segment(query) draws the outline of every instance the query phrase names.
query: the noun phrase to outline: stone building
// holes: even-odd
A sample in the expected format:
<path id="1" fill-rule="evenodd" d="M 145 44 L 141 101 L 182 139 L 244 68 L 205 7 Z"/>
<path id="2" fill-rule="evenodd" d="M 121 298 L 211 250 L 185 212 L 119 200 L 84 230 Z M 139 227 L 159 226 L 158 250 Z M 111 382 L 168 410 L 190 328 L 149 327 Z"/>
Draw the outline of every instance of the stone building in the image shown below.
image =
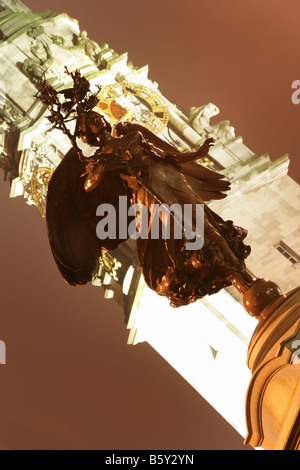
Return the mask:
<path id="1" fill-rule="evenodd" d="M 231 219 L 249 230 L 248 242 L 253 249 L 246 265 L 256 277 L 271 277 L 285 293 L 300 285 L 300 260 L 299 215 L 300 187 L 287 175 L 289 160 L 288 154 L 272 162 L 267 154 L 255 155 L 235 132 L 229 121 L 211 122 L 219 111 L 216 105 L 210 103 L 192 108 L 186 113 L 160 93 L 158 84 L 148 79 L 148 65 L 138 69 L 129 61 L 126 53 L 119 55 L 106 44 L 99 45 L 90 39 L 85 31 L 80 30 L 79 23 L 65 14 L 58 15 L 48 10 L 40 14 L 34 13 L 17 0 L 2 0 L 0 8 L 0 62 L 1 66 L 0 99 L 0 163 L 4 177 L 11 185 L 10 197 L 23 196 L 29 204 L 34 204 L 44 217 L 47 185 L 54 170 L 69 148 L 69 141 L 58 131 L 48 132 L 47 112 L 36 95 L 38 82 L 42 74 L 57 91 L 70 86 L 70 78 L 65 73 L 65 65 L 71 71 L 80 70 L 95 89 L 96 85 L 102 85 L 98 109 L 114 124 L 120 119 L 136 119 L 162 138 L 182 150 L 197 148 L 206 137 L 215 137 L 216 143 L 202 163 L 224 173 L 232 184 L 232 190 L 225 200 L 211 202 L 211 207 L 225 219 Z M 147 289 L 140 273 L 133 239 L 129 240 L 116 250 L 102 255 L 92 283 L 105 289 L 105 298 L 115 300 L 124 308 L 125 322 L 129 331 L 128 343 L 148 342 L 242 434 L 246 435 L 244 412 L 245 395 L 251 375 L 246 363 L 248 345 L 257 321 L 246 313 L 237 294 L 230 288 L 186 307 L 172 309 L 166 301 Z"/>

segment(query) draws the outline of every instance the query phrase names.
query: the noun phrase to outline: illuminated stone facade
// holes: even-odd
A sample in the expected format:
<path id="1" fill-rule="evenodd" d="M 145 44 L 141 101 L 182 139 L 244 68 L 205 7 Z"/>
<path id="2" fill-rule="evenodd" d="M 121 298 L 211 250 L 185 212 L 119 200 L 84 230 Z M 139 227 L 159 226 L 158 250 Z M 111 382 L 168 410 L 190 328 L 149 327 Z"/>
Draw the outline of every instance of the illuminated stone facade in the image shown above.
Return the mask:
<path id="1" fill-rule="evenodd" d="M 1 67 L 0 98 L 0 165 L 4 171 L 4 178 L 11 182 L 11 197 L 24 196 L 29 204 L 35 204 L 44 217 L 47 185 L 53 171 L 70 147 L 69 141 L 58 131 L 47 133 L 49 127 L 46 110 L 36 96 L 39 77 L 43 74 L 51 85 L 58 91 L 71 85 L 63 67 L 73 71 L 78 68 L 94 87 L 101 83 L 103 96 L 99 109 L 112 120 L 137 118 L 162 138 L 183 150 L 197 147 L 206 137 L 214 137 L 216 142 L 207 159 L 201 162 L 223 172 L 232 183 L 232 191 L 225 200 L 212 202 L 210 206 L 225 219 L 231 219 L 249 230 L 248 242 L 253 249 L 247 266 L 258 277 L 270 277 L 286 292 L 300 284 L 300 261 L 299 216 L 300 188 L 287 174 L 289 159 L 286 155 L 272 162 L 267 154 L 255 155 L 235 133 L 228 120 L 212 124 L 211 119 L 219 113 L 218 107 L 211 103 L 190 109 L 186 114 L 159 92 L 158 84 L 148 79 L 148 67 L 136 68 L 128 61 L 127 53 L 119 55 L 106 44 L 98 45 L 80 30 L 78 22 L 64 14 L 58 15 L 50 11 L 39 14 L 33 13 L 20 2 L 5 0 L 0 3 L 0 63 Z M 141 277 L 133 239 L 129 240 L 113 252 L 104 254 L 94 275 L 93 285 L 104 287 L 106 299 L 114 298 L 124 309 L 125 321 L 129 330 L 129 344 L 147 341 L 242 434 L 246 434 L 244 422 L 244 400 L 251 373 L 246 366 L 247 347 L 257 321 L 247 315 L 240 304 L 240 299 L 231 288 L 187 307 L 172 309 L 166 300 L 149 291 Z"/>

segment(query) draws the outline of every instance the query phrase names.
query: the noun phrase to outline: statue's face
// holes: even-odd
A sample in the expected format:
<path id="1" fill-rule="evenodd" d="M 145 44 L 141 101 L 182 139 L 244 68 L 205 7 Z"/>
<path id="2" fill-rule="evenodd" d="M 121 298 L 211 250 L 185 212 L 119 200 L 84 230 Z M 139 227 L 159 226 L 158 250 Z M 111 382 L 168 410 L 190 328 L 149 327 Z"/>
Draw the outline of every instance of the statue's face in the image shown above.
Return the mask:
<path id="1" fill-rule="evenodd" d="M 216 115 L 217 113 L 218 115 L 218 108 L 214 105 L 215 104 L 209 103 L 207 109 L 207 113 L 209 117 L 210 118 Z"/>
<path id="2" fill-rule="evenodd" d="M 80 137 L 83 142 L 88 144 L 92 146 L 99 146 L 101 139 L 101 137 L 104 133 L 107 127 L 107 123 L 101 115 L 92 111 L 90 111 L 80 117 L 78 132 L 78 137 Z"/>

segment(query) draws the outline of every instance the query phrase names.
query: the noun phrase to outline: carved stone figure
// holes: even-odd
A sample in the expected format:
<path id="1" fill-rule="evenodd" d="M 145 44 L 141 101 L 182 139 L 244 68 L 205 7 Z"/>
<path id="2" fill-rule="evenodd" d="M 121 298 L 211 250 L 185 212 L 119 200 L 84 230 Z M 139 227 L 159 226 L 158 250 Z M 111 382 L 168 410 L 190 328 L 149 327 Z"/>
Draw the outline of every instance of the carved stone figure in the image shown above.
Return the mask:
<path id="1" fill-rule="evenodd" d="M 6 96 L 6 100 L 0 107 L 0 129 L 6 131 L 11 126 L 9 125 L 15 124 L 19 121 L 24 118 L 24 117 L 19 109 L 11 102 L 10 102 L 8 98 Z M 9 122 L 10 124 L 7 123 Z"/>
<path id="2" fill-rule="evenodd" d="M 53 57 L 49 46 L 45 41 L 39 40 L 32 44 L 32 45 L 30 49 L 31 52 L 41 64 L 45 67 L 47 67 L 52 64 L 53 60 Z"/>
<path id="3" fill-rule="evenodd" d="M 28 30 L 27 35 L 32 38 L 35 39 L 40 35 L 44 33 L 44 27 L 41 25 L 36 25 L 38 26 L 33 26 Z"/>
<path id="4" fill-rule="evenodd" d="M 30 48 L 33 58 L 26 58 L 22 64 L 22 68 L 23 72 L 27 75 L 34 84 L 40 84 L 40 78 L 44 73 L 49 78 L 49 72 L 53 74 L 58 72 L 50 69 L 54 61 L 50 46 L 46 41 L 38 37 L 44 32 L 44 28 L 41 26 L 37 26 L 32 28 L 26 33 L 29 37 L 33 38 Z"/>
<path id="5" fill-rule="evenodd" d="M 90 59 L 96 63 L 98 63 L 99 55 L 101 51 L 101 49 L 99 45 L 94 41 L 87 37 L 87 31 L 83 30 L 82 29 L 77 37 L 76 36 L 75 43 L 75 47 L 78 48 L 82 48 L 87 56 L 91 58 Z"/>
<path id="6" fill-rule="evenodd" d="M 9 128 L 10 127 L 6 121 L 4 120 L 3 115 L 4 108 L 0 109 L 0 134 L 4 134 Z"/>
<path id="7" fill-rule="evenodd" d="M 42 76 L 46 69 L 39 62 L 29 58 L 26 58 L 23 63 L 22 68 L 24 72 L 34 84 L 38 84 L 40 80 L 41 75 Z"/>
<path id="8" fill-rule="evenodd" d="M 208 131 L 210 127 L 210 118 L 220 113 L 218 107 L 211 103 L 198 107 L 193 107 L 189 109 L 189 115 L 188 119 L 195 130 L 201 135 Z"/>
<path id="9" fill-rule="evenodd" d="M 9 181 L 10 184 L 13 179 L 18 176 L 18 167 L 20 156 L 20 152 L 16 151 L 17 146 L 16 143 L 18 142 L 19 132 L 15 130 L 13 130 L 13 126 L 9 126 L 4 121 L 1 126 L 2 128 L 1 137 L 2 137 L 0 145 L 0 167 L 4 172 L 4 181 Z M 10 133 L 6 131 L 10 129 Z"/>
<path id="10" fill-rule="evenodd" d="M 222 121 L 216 124 L 210 125 L 210 119 L 216 115 L 220 113 L 218 107 L 211 103 L 198 107 L 194 107 L 190 108 L 189 113 L 189 120 L 193 128 L 202 136 L 208 138 L 210 137 L 215 139 L 217 143 L 225 142 L 235 137 L 235 132 L 229 121 Z"/>
<path id="11" fill-rule="evenodd" d="M 225 142 L 234 138 L 235 138 L 235 131 L 233 126 L 230 126 L 230 122 L 228 121 L 223 121 L 211 126 L 212 130 L 211 135 L 212 136 L 219 142 Z"/>

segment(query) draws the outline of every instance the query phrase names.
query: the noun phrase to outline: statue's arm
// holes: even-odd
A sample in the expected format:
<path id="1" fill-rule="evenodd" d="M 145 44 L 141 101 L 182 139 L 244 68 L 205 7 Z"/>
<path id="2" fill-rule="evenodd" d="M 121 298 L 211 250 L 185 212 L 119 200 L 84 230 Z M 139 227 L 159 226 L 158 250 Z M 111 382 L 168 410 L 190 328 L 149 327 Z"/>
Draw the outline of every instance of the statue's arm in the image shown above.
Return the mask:
<path id="1" fill-rule="evenodd" d="M 196 151 L 192 152 L 179 152 L 179 154 L 176 158 L 180 164 L 191 162 L 199 159 L 205 157 L 208 153 L 210 148 L 214 143 L 214 139 L 210 138 L 206 139 L 203 145 L 199 147 Z"/>
<path id="2" fill-rule="evenodd" d="M 211 138 L 206 140 L 200 148 L 193 152 L 182 152 L 160 138 L 143 126 L 129 122 L 120 123 L 115 126 L 115 131 L 118 136 L 124 136 L 130 133 L 137 132 L 143 136 L 143 144 L 149 148 L 155 156 L 162 158 L 170 158 L 175 160 L 179 164 L 195 161 L 206 156 L 209 152 L 209 148 L 213 145 L 214 139 Z"/>
<path id="3" fill-rule="evenodd" d="M 116 170 L 122 170 L 124 172 L 128 164 L 125 158 L 120 153 L 112 152 L 114 153 L 102 154 L 97 155 L 99 159 L 87 164 L 85 168 L 85 172 L 81 176 L 86 176 L 84 186 L 85 191 L 89 192 L 96 188 L 100 184 L 104 177 L 106 177 L 109 172 Z"/>

